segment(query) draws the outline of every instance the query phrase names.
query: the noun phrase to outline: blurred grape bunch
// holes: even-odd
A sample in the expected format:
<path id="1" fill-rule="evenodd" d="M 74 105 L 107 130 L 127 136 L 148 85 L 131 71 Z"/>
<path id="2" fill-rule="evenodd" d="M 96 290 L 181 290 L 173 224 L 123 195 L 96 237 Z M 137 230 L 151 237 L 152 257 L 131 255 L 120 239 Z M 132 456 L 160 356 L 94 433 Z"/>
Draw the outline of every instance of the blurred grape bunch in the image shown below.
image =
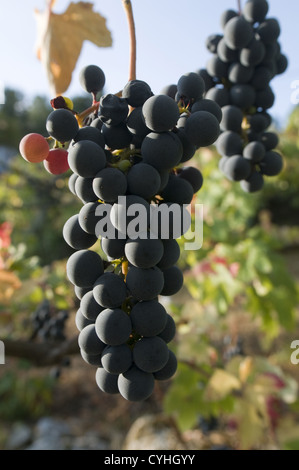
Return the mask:
<path id="1" fill-rule="evenodd" d="M 75 3 L 71 2 L 65 12 L 61 14 L 56 14 L 52 10 L 56 0 L 47 0 L 47 4 L 44 11 L 34 10 L 37 27 L 37 39 L 35 49 L 37 57 L 41 62 L 46 71 L 52 96 L 57 96 L 63 94 L 68 88 L 71 82 L 73 72 L 82 49 L 83 42 L 87 40 L 99 47 L 111 47 L 112 43 L 111 33 L 106 26 L 106 19 L 93 10 L 93 4 L 89 2 L 82 2 Z"/>

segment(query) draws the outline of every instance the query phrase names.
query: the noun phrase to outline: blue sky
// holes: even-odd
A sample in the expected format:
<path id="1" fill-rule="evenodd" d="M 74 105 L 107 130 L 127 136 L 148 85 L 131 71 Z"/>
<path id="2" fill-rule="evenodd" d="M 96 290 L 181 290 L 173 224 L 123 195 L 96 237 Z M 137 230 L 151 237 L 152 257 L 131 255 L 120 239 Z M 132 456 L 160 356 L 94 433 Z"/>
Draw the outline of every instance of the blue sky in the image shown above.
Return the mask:
<path id="1" fill-rule="evenodd" d="M 205 47 L 205 41 L 208 35 L 214 33 L 221 33 L 220 18 L 222 11 L 228 8 L 237 9 L 237 0 L 132 0 L 137 36 L 137 78 L 148 82 L 154 93 L 159 93 L 164 86 L 176 82 L 183 73 L 194 71 L 205 66 L 210 54 Z M 51 98 L 45 72 L 35 55 L 36 27 L 33 12 L 35 8 L 43 11 L 46 0 L 0 0 L 0 84 L 20 90 L 29 97 L 38 94 Z M 98 48 L 89 42 L 85 42 L 78 62 L 74 72 L 71 85 L 66 94 L 70 96 L 84 93 L 79 85 L 78 76 L 82 67 L 91 63 L 99 65 L 104 71 L 106 76 L 105 93 L 114 93 L 122 89 L 128 79 L 129 45 L 128 31 L 125 14 L 120 0 L 94 0 L 94 9 L 105 17 L 113 38 L 113 46 L 109 48 Z M 295 0 L 268 0 L 270 7 L 268 16 L 275 17 L 279 20 L 282 31 L 280 41 L 284 53 L 288 56 L 290 63 L 286 73 L 275 78 L 271 83 L 276 95 L 275 105 L 269 112 L 283 125 L 293 106 L 291 102 L 292 89 L 290 84 L 299 79 L 298 28 L 299 2 Z M 71 1 L 57 0 L 54 11 L 58 13 L 63 12 Z"/>

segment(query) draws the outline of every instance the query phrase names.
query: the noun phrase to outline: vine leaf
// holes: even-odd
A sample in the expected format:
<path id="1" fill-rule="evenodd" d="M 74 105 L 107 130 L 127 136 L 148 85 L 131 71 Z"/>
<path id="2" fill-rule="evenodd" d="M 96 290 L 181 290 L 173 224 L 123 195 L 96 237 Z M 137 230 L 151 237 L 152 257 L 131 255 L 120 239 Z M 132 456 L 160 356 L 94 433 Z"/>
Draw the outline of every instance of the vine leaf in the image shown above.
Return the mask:
<path id="1" fill-rule="evenodd" d="M 14 273 L 9 271 L 5 269 L 0 269 L 0 301 L 1 303 L 5 303 L 9 301 L 10 299 L 14 294 L 16 289 L 18 289 L 22 286 L 20 281 Z"/>
<path id="2" fill-rule="evenodd" d="M 71 2 L 65 12 L 61 14 L 55 14 L 51 9 L 53 2 L 50 2 L 48 10 L 43 11 L 35 10 L 35 16 L 37 28 L 36 54 L 45 69 L 50 87 L 51 93 L 55 96 L 63 94 L 68 88 L 71 82 L 73 72 L 80 54 L 84 40 L 87 40 L 99 47 L 110 47 L 112 44 L 112 39 L 110 31 L 106 28 L 106 19 L 93 10 L 93 3 L 79 1 L 81 2 L 75 3 Z"/>

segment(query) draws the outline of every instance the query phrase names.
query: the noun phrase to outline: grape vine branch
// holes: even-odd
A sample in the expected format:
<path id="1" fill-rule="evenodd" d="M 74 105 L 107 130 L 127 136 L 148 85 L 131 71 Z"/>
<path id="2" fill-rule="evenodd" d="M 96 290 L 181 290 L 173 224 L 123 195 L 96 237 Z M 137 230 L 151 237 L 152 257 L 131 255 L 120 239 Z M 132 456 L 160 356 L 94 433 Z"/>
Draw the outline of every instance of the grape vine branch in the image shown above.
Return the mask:
<path id="1" fill-rule="evenodd" d="M 129 30 L 130 46 L 130 51 L 129 72 L 129 76 L 128 81 L 135 80 L 136 78 L 136 36 L 135 25 L 131 0 L 122 0 L 123 7 L 125 11 L 127 17 Z"/>
<path id="2" fill-rule="evenodd" d="M 242 0 L 237 0 L 238 6 L 238 10 L 240 16 L 242 12 L 241 1 Z"/>

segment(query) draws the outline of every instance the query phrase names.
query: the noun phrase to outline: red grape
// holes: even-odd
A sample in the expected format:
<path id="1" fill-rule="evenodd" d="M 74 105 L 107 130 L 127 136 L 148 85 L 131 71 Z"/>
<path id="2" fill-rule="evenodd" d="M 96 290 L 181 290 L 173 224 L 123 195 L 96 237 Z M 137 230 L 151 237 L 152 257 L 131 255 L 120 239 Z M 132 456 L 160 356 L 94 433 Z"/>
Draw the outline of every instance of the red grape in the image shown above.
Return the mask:
<path id="1" fill-rule="evenodd" d="M 30 133 L 25 135 L 20 142 L 19 146 L 19 150 L 21 155 L 25 160 L 29 162 L 36 163 L 41 162 L 46 159 L 49 153 L 49 146 L 47 140 L 41 134 L 35 133 Z"/>
<path id="2" fill-rule="evenodd" d="M 48 156 L 44 161 L 44 166 L 47 171 L 52 174 L 57 175 L 61 174 L 65 172 L 69 169 L 68 158 L 68 151 L 60 148 L 56 148 L 58 149 L 51 149 L 49 152 Z"/>

